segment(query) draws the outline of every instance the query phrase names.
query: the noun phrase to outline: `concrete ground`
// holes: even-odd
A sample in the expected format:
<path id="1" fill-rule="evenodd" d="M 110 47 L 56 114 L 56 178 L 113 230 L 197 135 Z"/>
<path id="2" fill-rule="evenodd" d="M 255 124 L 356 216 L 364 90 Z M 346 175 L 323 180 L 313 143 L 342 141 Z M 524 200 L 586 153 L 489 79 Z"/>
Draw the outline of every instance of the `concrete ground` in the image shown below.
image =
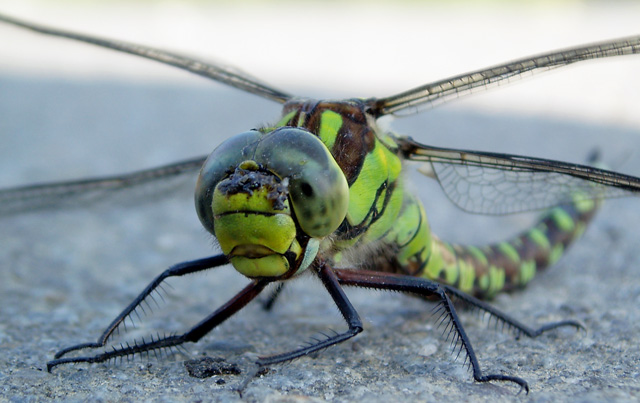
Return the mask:
<path id="1" fill-rule="evenodd" d="M 293 348 L 328 329 L 342 329 L 341 317 L 318 281 L 307 277 L 291 283 L 270 313 L 252 304 L 184 353 L 105 364 L 64 366 L 48 375 L 44 366 L 60 348 L 96 339 L 105 327 L 151 279 L 171 264 L 216 253 L 210 238 L 200 226 L 192 206 L 190 183 L 185 183 L 180 196 L 159 198 L 155 193 L 116 198 L 94 207 L 28 214 L 0 219 L 0 400 L 207 401 L 399 401 L 620 401 L 637 400 L 640 393 L 640 284 L 637 277 L 640 260 L 634 228 L 640 224 L 640 208 L 635 198 L 609 201 L 585 235 L 558 264 L 521 292 L 499 296 L 493 304 L 529 324 L 574 318 L 586 324 L 586 332 L 559 330 L 530 341 L 499 332 L 472 314 L 461 315 L 485 372 L 512 374 L 526 379 L 532 388 L 529 396 L 515 395 L 517 389 L 505 383 L 477 384 L 451 353 L 430 315 L 431 307 L 421 301 L 393 293 L 347 290 L 365 322 L 365 331 L 354 339 L 316 355 L 278 366 L 249 385 L 242 398 L 234 391 L 244 375 L 223 375 L 202 379 L 189 376 L 183 361 L 209 356 L 237 363 L 244 374 L 252 357 Z M 0 35 L 13 41 L 0 44 L 0 180 L 2 186 L 125 172 L 207 153 L 225 138 L 278 117 L 278 106 L 243 93 L 172 73 L 165 75 L 146 61 L 119 74 L 120 56 L 75 44 L 58 46 L 56 41 L 1 27 Z M 394 122 L 395 130 L 430 144 L 524 154 L 581 163 L 594 148 L 616 169 L 640 176 L 640 124 L 637 120 L 639 57 L 628 57 L 619 62 L 600 62 L 537 78 L 516 86 L 479 96 Z M 414 32 L 388 30 L 391 42 L 377 54 L 367 53 L 349 61 L 335 48 L 333 63 L 360 70 L 343 82 L 339 72 L 306 71 L 309 57 L 303 44 L 321 45 L 322 19 L 312 19 L 307 28 L 294 23 L 289 36 L 308 39 L 285 49 L 303 52 L 274 67 L 261 55 L 238 62 L 243 69 L 281 88 L 305 95 L 335 97 L 384 95 L 411 87 L 405 82 L 380 83 L 369 77 L 405 69 L 401 59 L 376 73 L 367 69 L 397 43 L 431 55 L 424 81 L 560 46 L 596 39 L 592 22 L 597 17 L 607 29 L 599 39 L 633 33 L 625 23 L 638 9 L 599 9 L 595 2 L 576 11 L 535 12 L 434 9 L 403 12 L 442 31 L 438 44 L 416 40 Z M 68 14 L 54 6 L 13 6 L 0 1 L 0 10 L 54 25 L 85 24 L 83 31 L 100 30 L 121 19 L 120 32 L 133 42 L 156 29 L 173 49 L 180 49 L 161 24 L 172 19 L 202 41 L 241 42 L 257 16 L 233 21 L 241 12 L 226 8 L 209 14 L 183 8 L 155 9 L 148 20 L 140 7 L 126 12 L 104 5 L 100 12 L 66 3 Z M 229 268 L 172 281 L 163 302 L 120 339 L 181 331 L 198 322 L 246 284 L 246 280 Z M 511 236 L 530 223 L 531 216 L 487 217 L 463 214 L 421 176 L 410 177 L 425 203 L 434 232 L 446 239 L 481 244 Z M 533 38 L 518 47 L 504 39 L 513 54 L 484 61 L 480 45 L 499 53 L 502 42 L 480 40 L 484 32 L 499 39 L 501 23 L 505 34 Z M 206 17 L 237 29 L 224 37 L 196 35 Z M 213 44 L 201 45 L 208 58 L 221 57 L 233 65 L 235 56 Z M 257 34 L 245 46 L 271 45 L 273 34 L 265 28 L 264 38 Z M 525 25 L 548 14 L 544 31 L 534 35 Z M 84 51 L 101 61 L 87 68 Z M 272 26 L 282 26 L 277 10 L 270 13 Z M 479 52 L 466 62 L 458 59 L 466 52 Z M 448 72 L 433 71 L 431 65 L 447 65 Z M 362 44 L 371 45 L 359 26 Z M 577 13 L 585 19 L 585 25 L 572 19 Z M 568 39 L 557 34 L 564 24 Z M 308 75 L 310 83 L 291 78 Z M 380 12 L 391 21 L 396 14 Z M 456 26 L 444 26 L 448 17 Z M 33 52 L 45 55 L 35 61 Z"/>

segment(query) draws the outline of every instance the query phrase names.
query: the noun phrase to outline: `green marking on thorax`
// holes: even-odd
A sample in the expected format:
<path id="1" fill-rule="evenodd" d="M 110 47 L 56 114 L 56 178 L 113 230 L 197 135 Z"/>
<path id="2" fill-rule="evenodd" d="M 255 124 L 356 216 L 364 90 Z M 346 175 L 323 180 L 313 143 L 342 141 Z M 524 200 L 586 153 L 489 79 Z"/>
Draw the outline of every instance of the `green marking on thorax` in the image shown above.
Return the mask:
<path id="1" fill-rule="evenodd" d="M 307 115 L 306 113 L 300 112 L 297 125 L 299 127 L 303 127 L 306 121 Z"/>
<path id="2" fill-rule="evenodd" d="M 336 140 L 339 131 L 343 124 L 342 116 L 339 113 L 329 110 L 322 112 L 320 123 L 319 137 L 329 150 L 332 150 Z"/>
<path id="3" fill-rule="evenodd" d="M 386 181 L 389 183 L 395 181 L 399 176 L 401 169 L 401 163 L 398 157 L 392 153 L 378 141 L 376 141 L 375 147 L 366 157 L 358 177 L 349 189 L 351 195 L 348 212 L 348 218 L 350 223 L 356 225 L 362 222 L 369 212 L 376 193 L 382 184 Z"/>
<path id="4" fill-rule="evenodd" d="M 391 149 L 394 149 L 398 147 L 396 141 L 388 133 L 384 133 L 384 134 L 378 136 L 381 142 Z"/>
<path id="5" fill-rule="evenodd" d="M 287 125 L 296 113 L 296 111 L 292 111 L 284 116 L 276 125 L 277 127 L 281 127 Z"/>
<path id="6" fill-rule="evenodd" d="M 420 211 L 419 207 L 416 203 L 412 203 L 410 206 L 406 207 L 402 213 L 398 217 L 396 223 L 389 234 L 388 238 L 391 242 L 395 242 L 399 245 L 404 245 L 413 237 L 417 228 L 417 224 L 420 220 Z"/>
<path id="7" fill-rule="evenodd" d="M 403 191 L 394 191 L 391 195 L 387 203 L 384 213 L 377 221 L 370 225 L 363 239 L 366 241 L 374 241 L 381 238 L 392 228 L 398 217 L 398 215 L 402 207 L 403 197 Z M 378 212 L 381 212 L 384 204 L 380 202 L 386 198 L 381 197 L 376 208 Z"/>
<path id="8" fill-rule="evenodd" d="M 410 199 L 406 203 L 404 209 L 396 219 L 394 224 L 386 237 L 389 243 L 394 243 L 401 247 L 397 255 L 398 263 L 404 266 L 408 265 L 411 258 L 420 253 L 419 262 L 428 262 L 431 252 L 431 235 L 428 229 L 428 223 L 423 210 L 419 204 L 409 195 Z"/>

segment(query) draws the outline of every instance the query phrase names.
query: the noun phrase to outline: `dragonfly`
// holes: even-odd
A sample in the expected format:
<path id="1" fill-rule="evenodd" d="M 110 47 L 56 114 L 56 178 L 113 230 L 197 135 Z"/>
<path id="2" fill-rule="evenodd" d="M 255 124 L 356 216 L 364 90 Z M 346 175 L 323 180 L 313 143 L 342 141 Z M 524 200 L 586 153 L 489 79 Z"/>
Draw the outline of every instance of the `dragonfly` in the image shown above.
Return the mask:
<path id="1" fill-rule="evenodd" d="M 160 273 L 108 326 L 96 341 L 70 346 L 59 351 L 47 365 L 48 370 L 70 363 L 99 363 L 196 342 L 247 305 L 272 283 L 280 285 L 265 304 L 270 308 L 288 280 L 305 275 L 318 277 L 347 324 L 347 330 L 280 354 L 261 357 L 255 363 L 258 369 L 302 357 L 350 339 L 363 331 L 362 320 L 342 288 L 355 287 L 405 292 L 434 302 L 439 323 L 477 382 L 512 382 L 528 393 L 529 383 L 516 375 L 485 373 L 457 313 L 455 301 L 484 313 L 519 335 L 534 337 L 560 327 L 582 328 L 580 322 L 567 320 L 530 327 L 484 301 L 499 293 L 524 287 L 536 274 L 557 261 L 571 243 L 582 234 L 604 199 L 635 195 L 640 189 L 640 178 L 592 166 L 507 154 L 429 146 L 391 132 L 376 123 L 385 116 L 416 112 L 533 73 L 543 72 L 586 60 L 640 54 L 640 35 L 551 52 L 443 79 L 384 98 L 321 100 L 293 96 L 231 68 L 153 48 L 65 31 L 0 15 L 0 21 L 42 34 L 76 40 L 170 65 L 283 105 L 281 116 L 274 122 L 231 137 L 206 156 L 122 175 L 24 186 L 0 190 L 0 215 L 7 215 L 92 201 L 123 190 L 164 182 L 180 176 L 198 175 L 195 196 L 197 214 L 204 227 L 216 238 L 223 253 L 177 264 Z M 185 333 L 166 336 L 154 336 L 112 349 L 103 350 L 125 322 L 167 279 L 230 265 L 250 280 L 244 289 Z M 426 164 L 425 176 L 436 181 L 454 204 L 468 212 L 483 214 L 505 214 L 548 209 L 532 227 L 510 240 L 480 247 L 447 243 L 431 233 L 423 203 L 404 185 L 405 164 L 414 161 Z"/>

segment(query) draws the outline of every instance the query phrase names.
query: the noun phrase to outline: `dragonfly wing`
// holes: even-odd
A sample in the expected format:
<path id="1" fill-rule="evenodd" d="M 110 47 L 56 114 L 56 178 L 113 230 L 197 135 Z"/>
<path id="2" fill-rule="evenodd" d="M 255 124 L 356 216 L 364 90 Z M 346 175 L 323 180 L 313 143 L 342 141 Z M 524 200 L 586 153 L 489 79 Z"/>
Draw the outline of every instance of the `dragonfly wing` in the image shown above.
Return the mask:
<path id="1" fill-rule="evenodd" d="M 127 201 L 131 200 L 131 190 L 135 188 L 138 192 L 135 200 L 139 200 L 160 194 L 167 194 L 174 188 L 190 178 L 195 182 L 196 175 L 207 157 L 196 158 L 154 168 L 121 175 L 93 178 L 71 181 L 55 182 L 4 189 L 0 189 L 0 216 L 6 216 L 46 209 L 55 209 L 90 205 L 106 201 L 118 201 L 117 196 L 127 189 Z"/>
<path id="2" fill-rule="evenodd" d="M 449 199 L 460 208 L 471 213 L 492 214 L 498 215 L 537 210 L 571 202 L 582 199 L 589 200 L 637 195 L 640 190 L 640 178 L 584 165 L 544 159 L 505 154 L 433 147 L 421 144 L 409 138 L 398 138 L 398 143 L 405 158 L 430 163 L 433 170 L 427 174 L 435 177 Z"/>
<path id="3" fill-rule="evenodd" d="M 370 112 L 377 117 L 401 112 L 416 113 L 426 108 L 435 106 L 447 101 L 500 85 L 537 73 L 576 63 L 581 61 L 640 53 L 640 35 L 603 42 L 546 53 L 475 71 L 451 77 L 424 85 L 389 97 L 369 100 Z"/>
<path id="4" fill-rule="evenodd" d="M 0 21 L 43 34 L 70 39 L 153 60 L 163 64 L 170 65 L 178 68 L 256 95 L 282 103 L 290 100 L 293 96 L 262 83 L 237 69 L 196 59 L 175 53 L 136 44 L 106 39 L 44 26 L 23 21 L 4 15 L 0 14 Z"/>

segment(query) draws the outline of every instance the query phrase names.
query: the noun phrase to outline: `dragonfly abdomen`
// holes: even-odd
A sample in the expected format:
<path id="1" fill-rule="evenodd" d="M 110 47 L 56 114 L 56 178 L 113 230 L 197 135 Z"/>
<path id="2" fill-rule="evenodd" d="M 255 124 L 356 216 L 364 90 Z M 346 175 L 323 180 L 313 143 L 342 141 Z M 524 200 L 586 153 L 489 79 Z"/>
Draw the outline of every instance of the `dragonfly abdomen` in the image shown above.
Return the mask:
<path id="1" fill-rule="evenodd" d="M 445 242 L 433 236 L 431 240 L 431 251 L 429 260 L 419 275 L 434 280 L 451 285 L 465 292 L 479 297 L 490 298 L 499 292 L 523 287 L 534 277 L 536 273 L 553 264 L 561 257 L 572 242 L 581 236 L 597 210 L 600 202 L 592 200 L 580 200 L 570 204 L 556 207 L 547 211 L 534 226 L 509 240 L 480 247 L 467 245 L 459 245 Z"/>

